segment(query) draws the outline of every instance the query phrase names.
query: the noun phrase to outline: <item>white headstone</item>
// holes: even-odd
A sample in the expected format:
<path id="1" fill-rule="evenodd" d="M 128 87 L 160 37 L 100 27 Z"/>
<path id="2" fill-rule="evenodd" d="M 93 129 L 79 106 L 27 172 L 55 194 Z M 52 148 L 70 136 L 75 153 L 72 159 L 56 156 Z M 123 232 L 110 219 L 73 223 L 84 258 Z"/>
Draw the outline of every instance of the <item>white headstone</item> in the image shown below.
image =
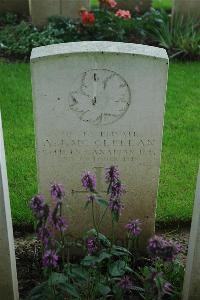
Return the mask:
<path id="1" fill-rule="evenodd" d="M 186 18 L 190 19 L 189 20 L 193 19 L 197 20 L 195 22 L 200 19 L 200 0 L 173 0 L 173 17 L 185 19 Z"/>
<path id="2" fill-rule="evenodd" d="M 0 299 L 5 300 L 15 300 L 19 299 L 17 278 L 14 245 L 12 223 L 9 196 L 7 176 L 4 148 L 3 134 L 1 120 L 1 114 L 0 116 Z"/>
<path id="3" fill-rule="evenodd" d="M 154 231 L 156 202 L 159 176 L 163 123 L 168 66 L 168 58 L 165 50 L 158 48 L 141 45 L 109 42 L 80 42 L 47 46 L 34 49 L 31 56 L 33 95 L 34 101 L 39 191 L 47 195 L 51 182 L 60 182 L 68 187 L 68 203 L 72 208 L 69 215 L 71 226 L 71 235 L 76 238 L 80 236 L 84 229 L 90 226 L 90 215 L 83 210 L 85 196 L 80 181 L 80 176 L 86 169 L 96 172 L 98 179 L 98 187 L 103 193 L 106 189 L 104 182 L 104 168 L 113 164 L 118 165 L 121 171 L 122 179 L 128 190 L 124 198 L 125 207 L 120 222 L 118 237 L 124 238 L 124 225 L 130 218 L 140 218 L 143 222 L 143 239 L 146 240 Z M 110 219 L 104 226 L 104 231 L 110 231 Z"/>
<path id="4" fill-rule="evenodd" d="M 70 18 L 79 18 L 81 9 L 86 8 L 84 9 L 89 9 L 90 5 L 89 4 L 89 0 L 29 0 L 29 4 L 31 19 L 34 25 L 39 26 L 45 25 L 46 24 L 49 17 L 54 16 L 62 16 Z"/>
<path id="5" fill-rule="evenodd" d="M 194 204 L 192 221 L 191 228 L 188 251 L 186 271 L 185 275 L 183 293 L 183 300 L 199 300 L 200 298 L 200 168 L 199 171 L 197 182 L 195 201 Z"/>
<path id="6" fill-rule="evenodd" d="M 29 9 L 28 0 L 0 0 L 0 13 L 4 13 L 9 12 L 17 13 L 21 15 L 29 15 Z"/>

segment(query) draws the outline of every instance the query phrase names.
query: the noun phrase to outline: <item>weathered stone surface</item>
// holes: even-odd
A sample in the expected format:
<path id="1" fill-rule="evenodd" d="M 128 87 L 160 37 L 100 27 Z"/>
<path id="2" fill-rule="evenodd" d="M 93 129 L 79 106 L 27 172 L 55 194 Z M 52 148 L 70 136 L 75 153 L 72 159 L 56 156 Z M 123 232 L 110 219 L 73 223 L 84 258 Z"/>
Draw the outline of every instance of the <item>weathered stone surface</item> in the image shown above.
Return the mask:
<path id="1" fill-rule="evenodd" d="M 192 221 L 191 228 L 188 251 L 186 271 L 185 276 L 183 292 L 183 300 L 199 300 L 200 298 L 200 168 L 199 171 L 197 182 L 195 201 L 194 204 Z"/>
<path id="2" fill-rule="evenodd" d="M 22 15 L 29 15 L 29 9 L 28 0 L 0 0 L 0 13 L 9 12 L 13 12 L 18 13 Z"/>
<path id="3" fill-rule="evenodd" d="M 200 1 L 198 0 L 174 0 L 173 3 L 173 15 L 174 17 L 187 18 L 191 19 L 192 18 L 200 18 Z"/>
<path id="4" fill-rule="evenodd" d="M 80 13 L 81 9 L 86 8 L 84 9 L 89 9 L 90 5 L 90 1 L 88 0 L 62 0 L 62 8 L 61 15 L 66 16 L 72 18 L 78 18 L 80 17 Z"/>
<path id="5" fill-rule="evenodd" d="M 79 238 L 83 230 L 89 227 L 91 223 L 90 214 L 83 210 L 86 194 L 80 184 L 80 176 L 86 169 L 96 172 L 98 180 L 98 187 L 102 193 L 106 190 L 104 182 L 104 168 L 112 164 L 118 165 L 128 190 L 124 199 L 125 208 L 121 217 L 119 229 L 117 235 L 122 240 L 124 236 L 124 224 L 131 218 L 140 218 L 143 222 L 143 239 L 145 240 L 154 232 L 156 201 L 159 175 L 162 134 L 168 64 L 168 58 L 165 50 L 158 48 L 141 45 L 109 42 L 80 42 L 48 46 L 34 49 L 31 56 L 33 95 L 34 101 L 39 191 L 48 195 L 50 183 L 55 181 L 65 184 L 68 189 L 68 197 L 67 202 L 72 208 L 69 213 L 71 237 Z M 111 226 L 109 217 L 103 227 L 104 231 L 110 232 Z"/>
<path id="6" fill-rule="evenodd" d="M 0 117 L 0 299 L 5 300 L 19 300 L 17 279 L 16 268 L 15 254 L 14 247 L 13 234 L 11 214 L 9 198 L 7 175 L 4 148 L 3 134 L 1 122 L 1 114 Z"/>
<path id="7" fill-rule="evenodd" d="M 51 16 L 63 16 L 73 18 L 78 18 L 80 14 L 80 11 L 83 7 L 87 9 L 89 8 L 89 0 L 42 0 L 44 1 L 38 0 L 29 0 L 30 12 L 31 17 L 32 21 L 35 25 L 39 26 L 43 25 L 47 23 L 47 19 Z"/>

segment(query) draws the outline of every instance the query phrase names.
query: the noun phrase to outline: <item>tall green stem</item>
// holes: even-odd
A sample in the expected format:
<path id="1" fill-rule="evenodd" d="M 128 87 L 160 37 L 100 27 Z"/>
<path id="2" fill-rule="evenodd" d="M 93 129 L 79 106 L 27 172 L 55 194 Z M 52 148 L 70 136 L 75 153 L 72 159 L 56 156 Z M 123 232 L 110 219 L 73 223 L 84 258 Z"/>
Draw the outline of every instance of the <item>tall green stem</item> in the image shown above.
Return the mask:
<path id="1" fill-rule="evenodd" d="M 99 235 L 98 226 L 97 228 L 95 218 L 94 207 L 94 203 L 92 200 L 92 211 L 93 225 L 95 229 L 96 230 L 98 243 L 99 243 Z"/>

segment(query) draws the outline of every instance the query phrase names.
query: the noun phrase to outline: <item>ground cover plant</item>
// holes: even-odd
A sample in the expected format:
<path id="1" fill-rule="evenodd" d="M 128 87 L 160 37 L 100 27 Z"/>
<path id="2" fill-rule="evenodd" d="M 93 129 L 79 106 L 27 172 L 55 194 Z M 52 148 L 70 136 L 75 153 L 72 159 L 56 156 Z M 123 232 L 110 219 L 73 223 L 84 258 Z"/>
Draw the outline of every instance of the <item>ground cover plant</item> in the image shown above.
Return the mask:
<path id="1" fill-rule="evenodd" d="M 0 52 L 2 56 L 15 57 L 15 58 L 28 59 L 30 55 L 32 48 L 40 46 L 64 42 L 72 42 L 86 40 L 99 40 L 127 42 L 131 42 L 158 46 L 166 48 L 170 56 L 185 59 L 196 59 L 200 58 L 200 27 L 199 20 L 185 20 L 177 19 L 172 22 L 171 15 L 164 10 L 160 10 L 151 9 L 151 11 L 143 14 L 139 6 L 136 6 L 132 12 L 125 10 L 118 9 L 116 1 L 101 0 L 102 5 L 101 8 L 97 8 L 90 12 L 83 10 L 80 14 L 80 20 L 73 20 L 62 17 L 50 17 L 47 25 L 42 28 L 38 28 L 26 20 L 20 18 L 15 15 L 8 14 L 0 16 Z"/>
<path id="2" fill-rule="evenodd" d="M 152 237 L 149 241 L 147 249 L 149 254 L 147 258 L 139 257 L 139 250 L 138 245 L 139 239 L 142 229 L 142 222 L 137 219 L 130 220 L 124 227 L 124 233 L 126 236 L 126 245 L 123 247 L 116 244 L 115 231 L 124 208 L 123 197 L 126 190 L 120 179 L 120 174 L 117 166 L 112 166 L 105 169 L 105 181 L 107 185 L 107 197 L 103 198 L 98 192 L 95 174 L 89 171 L 85 171 L 81 177 L 82 186 L 89 193 L 85 198 L 85 207 L 92 216 L 93 226 L 84 234 L 82 243 L 79 243 L 79 247 L 82 251 L 81 258 L 77 258 L 75 262 L 71 262 L 70 257 L 70 250 L 71 242 L 67 235 L 70 225 L 67 220 L 62 214 L 63 206 L 63 199 L 67 200 L 64 188 L 61 184 L 52 184 L 51 189 L 52 206 L 49 206 L 42 195 L 37 195 L 32 198 L 30 202 L 30 207 L 36 219 L 36 231 L 39 242 L 41 240 L 43 278 L 42 282 L 33 289 L 28 298 L 29 300 L 40 299 L 56 300 L 63 299 L 133 299 L 134 295 L 140 297 L 136 299 L 154 300 L 169 299 L 180 299 L 181 293 L 184 270 L 183 266 L 175 259 L 180 250 L 180 246 L 157 236 Z M 104 218 L 109 219 L 112 225 L 111 234 L 109 238 L 102 234 Z M 99 219 L 96 217 L 95 210 L 96 206 L 100 206 L 101 212 Z"/>
<path id="3" fill-rule="evenodd" d="M 192 63 L 171 63 L 170 66 L 164 131 L 159 193 L 158 198 L 157 221 L 166 223 L 177 222 L 190 222 L 192 211 L 200 145 L 199 132 L 199 96 L 200 94 L 199 85 L 200 62 L 194 62 Z M 28 208 L 28 199 L 37 191 L 36 178 L 36 168 L 34 143 L 33 116 L 30 73 L 29 64 L 17 63 L 12 64 L 0 62 L 0 103 L 3 123 L 10 193 L 13 219 L 15 225 L 32 224 L 33 220 L 32 216 Z"/>

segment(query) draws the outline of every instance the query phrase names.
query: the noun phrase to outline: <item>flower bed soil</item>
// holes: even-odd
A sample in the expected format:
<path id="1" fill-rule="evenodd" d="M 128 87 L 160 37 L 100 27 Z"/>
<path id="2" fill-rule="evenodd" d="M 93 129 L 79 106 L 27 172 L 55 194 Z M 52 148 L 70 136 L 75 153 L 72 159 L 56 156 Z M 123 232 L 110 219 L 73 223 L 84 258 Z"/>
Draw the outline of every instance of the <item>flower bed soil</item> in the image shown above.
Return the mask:
<path id="1" fill-rule="evenodd" d="M 41 280 L 41 273 L 42 275 L 40 264 L 40 245 L 38 241 L 34 237 L 34 236 L 29 234 L 27 235 L 23 232 L 15 231 L 15 241 L 16 257 L 17 267 L 19 286 L 20 300 L 25 299 L 32 288 L 38 284 Z M 184 228 L 165 230 L 161 230 L 157 231 L 157 234 L 162 236 L 167 239 L 171 239 L 175 242 L 179 243 L 181 246 L 181 252 L 178 258 L 185 264 L 186 262 L 187 248 L 189 236 L 189 227 Z"/>

